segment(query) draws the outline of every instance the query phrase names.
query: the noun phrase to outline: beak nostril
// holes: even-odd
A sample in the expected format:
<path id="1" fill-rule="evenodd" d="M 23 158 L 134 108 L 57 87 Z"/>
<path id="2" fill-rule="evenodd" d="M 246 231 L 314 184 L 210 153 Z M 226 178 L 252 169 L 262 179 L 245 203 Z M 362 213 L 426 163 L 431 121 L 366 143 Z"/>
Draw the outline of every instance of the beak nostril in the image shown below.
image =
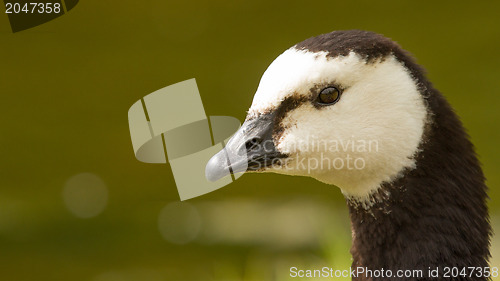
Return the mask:
<path id="1" fill-rule="evenodd" d="M 258 146 L 262 141 L 262 139 L 258 137 L 253 137 L 252 139 L 248 140 L 245 144 L 246 149 L 247 151 L 251 151 L 257 148 Z"/>

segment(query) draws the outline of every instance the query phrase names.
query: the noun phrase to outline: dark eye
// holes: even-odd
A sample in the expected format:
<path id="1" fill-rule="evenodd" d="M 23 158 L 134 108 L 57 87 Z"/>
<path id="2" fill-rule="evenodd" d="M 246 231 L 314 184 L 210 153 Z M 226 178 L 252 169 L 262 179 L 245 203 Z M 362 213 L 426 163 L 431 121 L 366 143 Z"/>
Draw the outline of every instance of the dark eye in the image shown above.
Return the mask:
<path id="1" fill-rule="evenodd" d="M 321 90 L 321 91 L 318 98 L 320 103 L 325 104 L 332 104 L 338 101 L 340 97 L 340 92 L 337 88 L 333 87 L 328 87 Z"/>

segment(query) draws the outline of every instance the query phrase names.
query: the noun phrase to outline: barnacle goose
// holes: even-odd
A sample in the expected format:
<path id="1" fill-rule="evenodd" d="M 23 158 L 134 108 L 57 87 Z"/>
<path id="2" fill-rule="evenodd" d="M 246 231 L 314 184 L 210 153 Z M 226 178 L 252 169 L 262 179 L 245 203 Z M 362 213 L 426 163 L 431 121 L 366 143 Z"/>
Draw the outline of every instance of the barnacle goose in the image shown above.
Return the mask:
<path id="1" fill-rule="evenodd" d="M 333 32 L 308 39 L 292 47 L 276 58 L 263 75 L 244 123 L 222 151 L 215 155 L 207 164 L 206 175 L 209 180 L 216 180 L 225 175 L 223 170 L 229 166 L 234 173 L 247 171 L 272 172 L 293 175 L 309 176 L 325 183 L 338 186 L 345 196 L 350 213 L 353 240 L 352 245 L 353 267 L 390 270 L 422 269 L 425 275 L 418 277 L 400 278 L 396 280 L 486 280 L 488 275 L 470 271 L 467 267 L 484 268 L 488 265 L 491 230 L 486 202 L 487 198 L 485 180 L 473 147 L 458 117 L 445 99 L 426 78 L 423 70 L 406 51 L 390 39 L 373 32 L 350 30 Z M 448 278 L 443 275 L 446 266 L 467 270 L 467 274 Z M 247 153 L 245 161 L 228 161 L 227 155 Z M 359 280 L 382 280 L 386 278 L 363 275 L 352 279 Z M 428 276 L 428 271 L 437 267 L 440 271 L 439 279 Z"/>

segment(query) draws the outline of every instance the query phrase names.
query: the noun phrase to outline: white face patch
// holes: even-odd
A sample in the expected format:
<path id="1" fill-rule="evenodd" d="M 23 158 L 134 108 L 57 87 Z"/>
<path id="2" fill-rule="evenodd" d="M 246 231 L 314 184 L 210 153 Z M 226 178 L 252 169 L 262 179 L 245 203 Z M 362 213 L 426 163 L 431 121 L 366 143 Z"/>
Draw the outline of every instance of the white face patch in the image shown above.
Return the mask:
<path id="1" fill-rule="evenodd" d="M 427 111 L 420 93 L 406 68 L 392 56 L 368 64 L 353 52 L 344 57 L 328 58 L 325 52 L 314 53 L 291 48 L 278 57 L 268 68 L 262 78 L 249 111 L 250 115 L 268 112 L 278 107 L 285 98 L 305 96 L 310 100 L 287 113 L 281 122 L 285 130 L 276 144 L 279 151 L 290 155 L 283 167 L 268 168 L 268 171 L 293 175 L 311 176 L 323 182 L 339 186 L 346 196 L 359 200 L 365 200 L 385 182 L 392 182 L 406 168 L 412 169 L 416 166 L 413 157 L 416 153 L 421 140 L 427 117 Z M 343 92 L 340 99 L 337 103 L 319 108 L 314 106 L 314 96 L 318 95 L 318 86 L 333 85 L 343 88 Z"/>

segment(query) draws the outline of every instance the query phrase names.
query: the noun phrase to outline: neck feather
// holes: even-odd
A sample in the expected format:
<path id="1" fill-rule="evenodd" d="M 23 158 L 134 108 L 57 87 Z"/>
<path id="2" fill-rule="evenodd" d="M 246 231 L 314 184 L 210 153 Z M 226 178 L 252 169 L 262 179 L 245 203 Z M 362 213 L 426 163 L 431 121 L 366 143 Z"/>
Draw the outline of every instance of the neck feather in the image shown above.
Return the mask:
<path id="1" fill-rule="evenodd" d="M 388 269 L 423 269 L 424 277 L 417 280 L 441 280 L 437 278 L 430 278 L 427 274 L 429 268 L 441 267 L 440 272 L 442 279 L 443 267 L 488 267 L 489 249 L 489 242 L 491 231 L 486 203 L 487 197 L 483 174 L 471 143 L 458 118 L 444 98 L 435 90 L 431 90 L 426 99 L 432 121 L 428 125 L 419 153 L 416 157 L 416 168 L 405 172 L 403 176 L 394 182 L 383 184 L 374 196 L 379 199 L 368 210 L 348 201 L 353 233 L 353 245 L 351 251 L 353 258 L 353 267 L 366 267 L 373 270 Z M 358 276 L 355 280 L 383 280 L 383 278 L 369 278 L 365 276 Z M 485 280 L 488 278 L 478 278 L 469 277 L 459 280 Z"/>

